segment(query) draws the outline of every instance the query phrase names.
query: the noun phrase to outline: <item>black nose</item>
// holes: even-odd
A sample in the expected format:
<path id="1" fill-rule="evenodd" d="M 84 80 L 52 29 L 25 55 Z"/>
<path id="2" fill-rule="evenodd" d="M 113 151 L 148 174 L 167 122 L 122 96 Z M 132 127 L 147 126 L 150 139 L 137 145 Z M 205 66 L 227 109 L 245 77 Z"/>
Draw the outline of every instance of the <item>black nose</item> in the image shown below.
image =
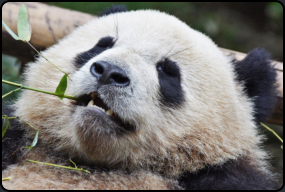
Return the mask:
<path id="1" fill-rule="evenodd" d="M 119 86 L 125 86 L 129 85 L 130 81 L 125 72 L 125 71 L 118 67 L 110 64 L 107 62 L 102 61 L 98 61 L 94 63 L 91 66 L 90 70 L 92 75 L 96 77 L 99 83 L 104 85 L 109 84 Z"/>

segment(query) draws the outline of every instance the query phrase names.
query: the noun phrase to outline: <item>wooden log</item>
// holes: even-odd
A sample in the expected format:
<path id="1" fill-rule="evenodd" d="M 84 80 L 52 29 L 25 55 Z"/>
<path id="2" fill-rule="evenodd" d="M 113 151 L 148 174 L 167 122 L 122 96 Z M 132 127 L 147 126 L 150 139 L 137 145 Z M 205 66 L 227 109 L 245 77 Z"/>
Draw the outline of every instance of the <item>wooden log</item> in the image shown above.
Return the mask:
<path id="1" fill-rule="evenodd" d="M 96 16 L 66 9 L 59 8 L 54 6 L 50 6 L 42 3 L 30 2 L 25 3 L 28 7 L 30 16 L 30 20 L 32 31 L 31 43 L 37 46 L 46 48 L 58 42 L 58 40 L 62 38 L 68 34 L 74 29 L 82 25 L 93 18 L 96 18 Z M 3 5 L 2 10 L 2 20 L 9 26 L 11 30 L 17 34 L 17 19 L 19 10 L 22 3 L 12 2 L 8 2 Z"/>
<path id="2" fill-rule="evenodd" d="M 48 47 L 58 42 L 58 40 L 69 34 L 74 29 L 92 19 L 97 18 L 96 16 L 71 10 L 51 6 L 41 3 L 29 2 L 25 4 L 29 7 L 30 20 L 32 31 L 31 43 L 39 50 L 43 50 Z M 2 27 L 2 52 L 17 57 L 25 62 L 34 60 L 35 52 L 26 44 L 21 41 L 14 40 Z M 279 92 L 277 106 L 272 116 L 268 121 L 270 123 L 283 125 L 283 63 L 274 61 L 274 67 L 277 71 L 278 90 Z M 18 12 L 22 3 L 8 2 L 2 6 L 2 18 L 9 27 L 17 34 L 17 20 Z M 237 60 L 243 59 L 246 55 L 246 54 L 222 48 L 220 48 L 225 55 L 234 54 Z"/>

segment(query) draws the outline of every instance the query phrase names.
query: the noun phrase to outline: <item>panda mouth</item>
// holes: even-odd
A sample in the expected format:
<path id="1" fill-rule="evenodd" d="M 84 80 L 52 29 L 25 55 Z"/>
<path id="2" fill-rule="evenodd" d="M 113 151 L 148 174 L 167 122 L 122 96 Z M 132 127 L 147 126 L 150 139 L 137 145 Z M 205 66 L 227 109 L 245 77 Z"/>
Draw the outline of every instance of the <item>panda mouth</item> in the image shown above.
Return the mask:
<path id="1" fill-rule="evenodd" d="M 96 92 L 91 92 L 89 93 L 81 96 L 78 98 L 82 101 L 78 102 L 78 101 L 74 104 L 76 105 L 85 106 L 89 108 L 90 107 L 93 109 L 95 109 L 97 113 L 100 113 L 100 116 L 113 122 L 119 126 L 120 127 L 124 128 L 124 130 L 129 131 L 135 131 L 136 129 L 136 127 L 130 123 L 126 122 L 121 119 L 117 113 L 116 113 L 106 105 Z"/>

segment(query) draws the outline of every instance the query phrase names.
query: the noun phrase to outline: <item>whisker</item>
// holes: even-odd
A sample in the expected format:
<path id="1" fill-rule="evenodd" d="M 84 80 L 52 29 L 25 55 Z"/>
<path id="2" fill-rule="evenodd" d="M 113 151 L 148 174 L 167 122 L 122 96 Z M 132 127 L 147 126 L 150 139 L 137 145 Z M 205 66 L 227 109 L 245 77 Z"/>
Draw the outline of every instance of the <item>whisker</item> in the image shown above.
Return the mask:
<path id="1" fill-rule="evenodd" d="M 182 52 L 187 50 L 195 46 L 190 46 L 192 47 L 189 47 L 185 49 L 179 51 L 169 56 L 170 57 Z"/>
<path id="2" fill-rule="evenodd" d="M 115 43 L 118 39 L 118 18 L 114 15 L 113 14 L 113 18 L 115 26 L 116 37 L 115 38 Z"/>
<path id="3" fill-rule="evenodd" d="M 165 56 L 163 56 L 161 60 L 163 61 L 164 60 L 169 57 L 173 56 L 177 54 L 187 50 L 195 46 L 191 46 L 191 47 L 186 48 L 177 52 L 173 54 L 168 56 L 168 54 L 172 51 L 174 47 L 173 47 L 167 52 Z"/>
<path id="4" fill-rule="evenodd" d="M 166 53 L 166 55 L 162 57 L 162 60 L 165 60 L 166 59 L 168 54 L 173 50 L 174 46 Z"/>

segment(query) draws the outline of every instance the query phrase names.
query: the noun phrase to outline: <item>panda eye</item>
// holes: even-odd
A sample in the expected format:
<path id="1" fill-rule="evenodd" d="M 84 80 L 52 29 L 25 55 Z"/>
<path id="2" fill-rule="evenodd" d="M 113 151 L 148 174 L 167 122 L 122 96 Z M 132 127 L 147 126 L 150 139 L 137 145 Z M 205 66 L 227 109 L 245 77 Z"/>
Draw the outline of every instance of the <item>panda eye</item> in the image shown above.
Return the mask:
<path id="1" fill-rule="evenodd" d="M 158 63 L 157 68 L 157 69 L 159 72 L 163 72 L 163 65 L 162 67 L 163 63 Z"/>
<path id="2" fill-rule="evenodd" d="M 158 72 L 160 73 L 164 73 L 168 75 L 173 77 L 178 76 L 180 76 L 180 70 L 176 63 L 172 61 L 171 60 L 166 58 L 167 59 L 162 60 L 158 62 L 156 67 Z"/>
<path id="3" fill-rule="evenodd" d="M 77 68 L 79 68 L 85 65 L 88 60 L 89 62 L 89 60 L 97 55 L 101 54 L 101 53 L 110 48 L 114 45 L 116 41 L 113 37 L 108 36 L 106 37 L 101 38 L 95 46 L 89 50 L 88 50 L 77 55 L 74 61 Z"/>
<path id="4" fill-rule="evenodd" d="M 108 37 L 104 37 L 100 39 L 96 45 L 97 47 L 106 48 L 111 48 L 114 44 L 115 42 L 113 37 L 107 36 Z"/>

